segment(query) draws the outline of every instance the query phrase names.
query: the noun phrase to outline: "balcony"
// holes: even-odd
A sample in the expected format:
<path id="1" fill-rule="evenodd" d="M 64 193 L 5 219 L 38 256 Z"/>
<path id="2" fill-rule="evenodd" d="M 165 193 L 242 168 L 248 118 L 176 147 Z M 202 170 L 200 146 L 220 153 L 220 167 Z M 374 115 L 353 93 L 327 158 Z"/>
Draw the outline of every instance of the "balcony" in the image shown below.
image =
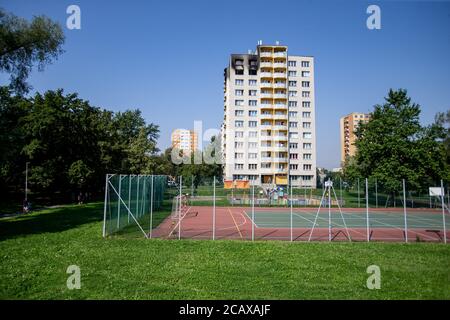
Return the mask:
<path id="1" fill-rule="evenodd" d="M 286 82 L 277 82 L 279 83 L 274 83 L 273 86 L 275 88 L 284 88 L 282 89 L 286 88 Z"/>
<path id="2" fill-rule="evenodd" d="M 274 72 L 273 75 L 274 78 L 286 78 L 287 76 L 288 75 L 284 72 Z"/>
<path id="3" fill-rule="evenodd" d="M 273 94 L 271 93 L 260 93 L 260 98 L 273 98 Z"/>
<path id="4" fill-rule="evenodd" d="M 261 157 L 261 162 L 271 162 L 272 161 L 272 157 Z"/>
<path id="5" fill-rule="evenodd" d="M 274 85 L 270 82 L 261 82 L 261 88 L 272 88 L 273 86 Z"/>
<path id="6" fill-rule="evenodd" d="M 270 51 L 261 51 L 260 53 L 260 57 L 272 57 L 272 52 Z"/>
<path id="7" fill-rule="evenodd" d="M 273 105 L 273 108 L 276 109 L 285 109 L 287 108 L 287 104 L 285 103 L 277 103 Z"/>
<path id="8" fill-rule="evenodd" d="M 261 78 L 272 78 L 273 76 L 274 75 L 270 72 L 268 72 L 264 71 L 266 72 L 261 72 L 260 74 Z"/>
<path id="9" fill-rule="evenodd" d="M 273 141 L 286 141 L 288 140 L 288 136 L 286 135 L 276 135 L 274 136 L 273 137 Z"/>
<path id="10" fill-rule="evenodd" d="M 286 68 L 286 62 L 274 62 L 273 65 L 274 68 Z"/>
<path id="11" fill-rule="evenodd" d="M 287 124 L 283 125 L 273 125 L 272 129 L 275 130 L 287 130 Z"/>
<path id="12" fill-rule="evenodd" d="M 287 114 L 274 114 L 272 117 L 272 119 L 277 120 L 287 120 Z"/>
<path id="13" fill-rule="evenodd" d="M 261 62 L 260 65 L 261 68 L 265 67 L 270 68 L 274 67 L 273 66 L 272 62 Z"/>
<path id="14" fill-rule="evenodd" d="M 287 56 L 287 52 L 285 51 L 280 51 L 278 52 L 274 52 L 273 55 L 275 57 L 281 57 L 283 58 Z"/>
<path id="15" fill-rule="evenodd" d="M 273 95 L 273 98 L 276 99 L 285 99 L 287 98 L 286 93 L 277 93 Z"/>
<path id="16" fill-rule="evenodd" d="M 274 157 L 273 156 L 272 161 L 278 163 L 283 163 L 288 162 L 288 158 L 286 157 Z"/>

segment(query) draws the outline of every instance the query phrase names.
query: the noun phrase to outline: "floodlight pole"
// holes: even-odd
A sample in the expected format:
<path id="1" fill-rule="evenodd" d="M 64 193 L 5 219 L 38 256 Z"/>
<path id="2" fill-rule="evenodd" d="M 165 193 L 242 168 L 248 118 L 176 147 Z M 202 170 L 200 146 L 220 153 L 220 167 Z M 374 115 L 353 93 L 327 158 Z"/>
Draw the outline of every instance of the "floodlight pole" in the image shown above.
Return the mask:
<path id="1" fill-rule="evenodd" d="M 179 215 L 178 232 L 178 237 L 179 241 L 181 238 L 181 234 L 180 236 L 181 230 L 181 224 L 182 216 L 181 218 L 182 211 L 181 213 L 182 205 L 181 207 L 182 193 L 182 177 L 180 174 L 180 178 L 179 197 Z"/>
<path id="2" fill-rule="evenodd" d="M 445 193 L 443 184 L 443 180 L 441 178 L 441 199 L 442 213 L 443 223 L 444 239 L 444 243 L 447 243 L 446 228 L 445 216 L 444 199 Z"/>
<path id="3" fill-rule="evenodd" d="M 215 240 L 215 235 L 216 213 L 216 178 L 214 175 L 213 190 L 213 214 L 212 239 Z"/>
<path id="4" fill-rule="evenodd" d="M 402 179 L 403 187 L 403 196 L 404 214 L 404 219 L 405 237 L 405 242 L 408 242 L 408 238 L 407 229 L 408 231 L 407 223 L 407 219 L 406 202 L 406 193 L 405 188 L 406 190 L 405 183 L 405 179 Z"/>
<path id="5" fill-rule="evenodd" d="M 340 176 L 340 195 L 341 207 L 343 203 L 342 186 L 342 179 Z"/>
<path id="6" fill-rule="evenodd" d="M 369 209 L 368 192 L 368 180 L 366 177 L 365 181 L 366 185 L 366 215 L 367 233 L 367 242 L 371 241 L 370 240 L 370 236 L 369 217 Z"/>
<path id="7" fill-rule="evenodd" d="M 151 239 L 152 237 L 152 232 L 153 214 L 153 205 L 154 181 L 154 175 L 152 175 L 151 180 L 151 186 L 150 203 L 150 226 L 149 235 Z"/>

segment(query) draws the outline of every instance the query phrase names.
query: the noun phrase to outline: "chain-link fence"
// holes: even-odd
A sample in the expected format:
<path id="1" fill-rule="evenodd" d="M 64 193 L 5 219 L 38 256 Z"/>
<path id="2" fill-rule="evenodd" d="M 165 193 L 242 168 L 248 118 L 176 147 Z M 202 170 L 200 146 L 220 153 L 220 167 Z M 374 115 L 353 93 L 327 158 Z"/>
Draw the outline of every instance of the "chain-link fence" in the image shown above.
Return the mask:
<path id="1" fill-rule="evenodd" d="M 105 234 L 134 235 L 171 239 L 212 239 L 315 241 L 447 241 L 448 235 L 447 228 L 450 211 L 450 200 L 448 183 L 442 181 L 431 183 L 427 190 L 413 188 L 413 184 L 403 180 L 388 184 L 370 178 L 364 179 L 325 181 L 323 188 L 282 185 L 261 185 L 254 181 L 228 181 L 218 177 L 209 178 L 192 176 L 183 176 L 171 178 L 158 176 L 109 176 L 106 181 L 109 187 L 105 201 Z"/>

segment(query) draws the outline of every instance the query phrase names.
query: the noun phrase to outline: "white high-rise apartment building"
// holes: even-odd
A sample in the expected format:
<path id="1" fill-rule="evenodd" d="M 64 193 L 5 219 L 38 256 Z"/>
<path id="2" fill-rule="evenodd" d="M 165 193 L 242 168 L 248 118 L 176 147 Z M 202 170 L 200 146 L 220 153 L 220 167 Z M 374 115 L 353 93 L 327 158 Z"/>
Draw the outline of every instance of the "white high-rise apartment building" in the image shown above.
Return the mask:
<path id="1" fill-rule="evenodd" d="M 231 54 L 228 68 L 224 71 L 224 120 L 222 126 L 222 153 L 224 168 L 224 180 L 250 180 L 257 185 L 284 186 L 288 184 L 289 178 L 293 186 L 316 187 L 315 105 L 314 94 L 314 57 L 288 55 L 288 46 L 276 45 L 263 45 L 260 41 L 255 52 L 244 54 Z"/>

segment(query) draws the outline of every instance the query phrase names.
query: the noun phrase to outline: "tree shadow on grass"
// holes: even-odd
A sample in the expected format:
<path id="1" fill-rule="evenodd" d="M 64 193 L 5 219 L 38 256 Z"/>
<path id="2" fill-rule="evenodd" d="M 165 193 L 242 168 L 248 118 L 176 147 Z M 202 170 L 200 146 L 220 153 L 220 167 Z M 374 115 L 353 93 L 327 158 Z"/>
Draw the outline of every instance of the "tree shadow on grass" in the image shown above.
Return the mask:
<path id="1" fill-rule="evenodd" d="M 93 222 L 101 221 L 103 217 L 102 203 L 94 203 L 77 206 L 66 206 L 57 208 L 47 209 L 20 216 L 13 218 L 0 219 L 0 241 L 4 240 L 33 234 L 50 233 L 59 232 L 75 228 L 81 225 Z"/>

